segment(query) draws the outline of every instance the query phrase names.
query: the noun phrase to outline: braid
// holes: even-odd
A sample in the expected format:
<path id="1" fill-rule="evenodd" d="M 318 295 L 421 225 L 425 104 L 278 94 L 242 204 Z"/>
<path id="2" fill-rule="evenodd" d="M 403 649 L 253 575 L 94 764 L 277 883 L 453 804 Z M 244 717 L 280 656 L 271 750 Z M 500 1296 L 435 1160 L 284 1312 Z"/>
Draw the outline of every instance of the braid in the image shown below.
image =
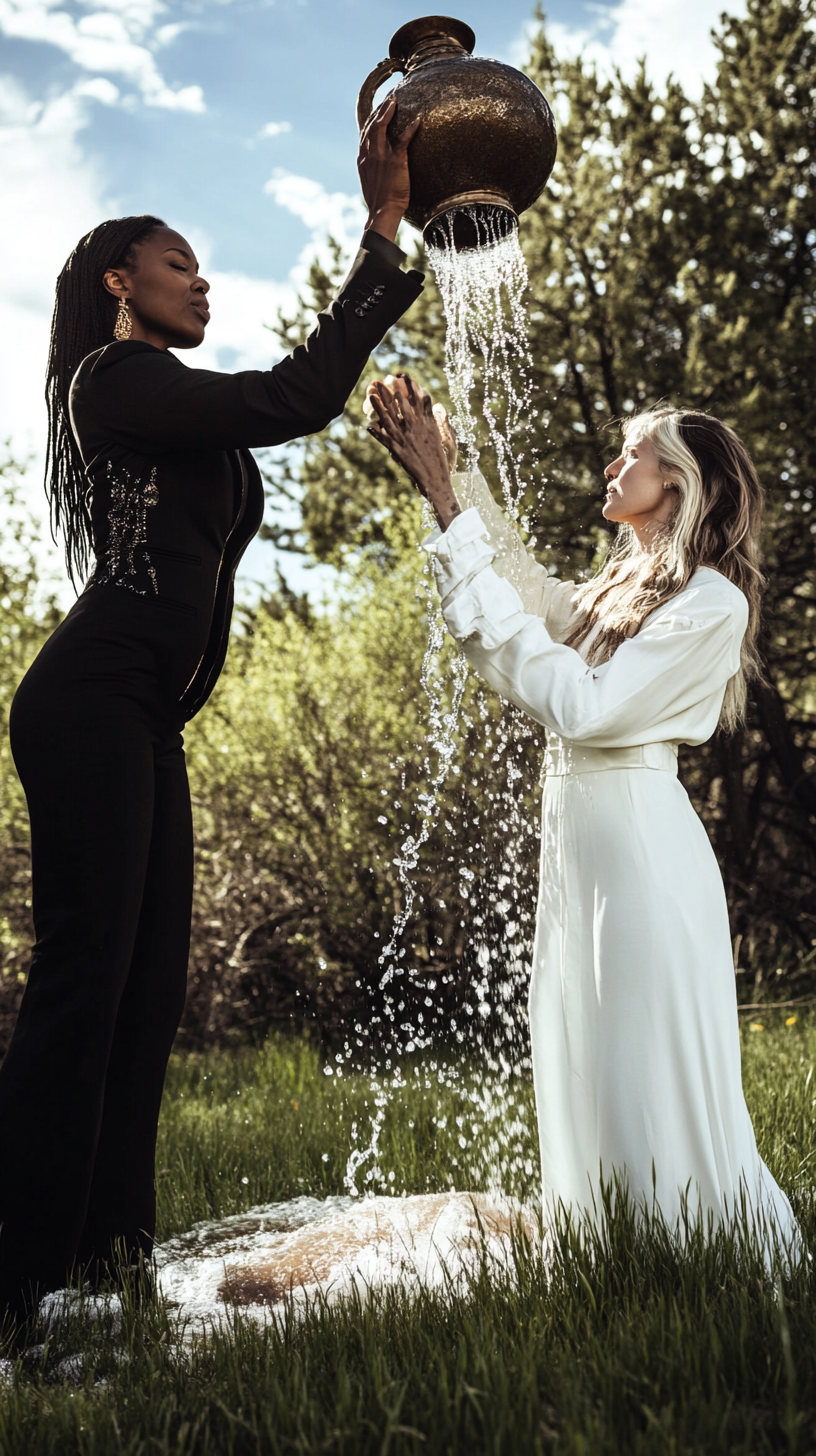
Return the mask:
<path id="1" fill-rule="evenodd" d="M 48 417 L 48 438 L 45 482 L 54 540 L 60 530 L 64 537 L 68 573 L 73 583 L 85 576 L 92 547 L 91 517 L 86 500 L 87 483 L 82 459 L 70 422 L 69 407 L 70 387 L 75 374 L 84 357 L 111 341 L 117 308 L 116 300 L 103 285 L 103 275 L 110 268 L 135 266 L 135 248 L 153 230 L 166 224 L 150 214 L 102 222 L 80 240 L 57 279 L 45 392 Z"/>

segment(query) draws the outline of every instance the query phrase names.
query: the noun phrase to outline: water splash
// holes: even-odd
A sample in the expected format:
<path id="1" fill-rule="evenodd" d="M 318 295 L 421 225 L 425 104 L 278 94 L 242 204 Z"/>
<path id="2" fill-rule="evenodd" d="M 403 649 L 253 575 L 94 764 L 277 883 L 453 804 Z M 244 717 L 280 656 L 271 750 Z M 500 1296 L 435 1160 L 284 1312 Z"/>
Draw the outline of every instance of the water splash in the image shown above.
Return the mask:
<path id="1" fill-rule="evenodd" d="M 526 1004 L 535 915 L 535 857 L 531 850 L 538 830 L 527 798 L 532 760 L 540 746 L 537 727 L 508 704 L 499 716 L 485 689 L 468 687 L 467 660 L 460 654 L 443 655 L 446 632 L 428 565 L 423 583 L 430 630 L 420 678 L 428 703 L 426 790 L 419 796 L 416 827 L 404 836 L 395 859 L 403 902 L 380 960 L 379 991 L 384 1009 L 365 1029 L 358 1023 L 358 1046 L 367 1046 L 366 1062 L 346 1044 L 345 1058 L 351 1069 L 368 1074 L 372 1099 L 367 1132 L 354 1125 L 345 1181 L 349 1194 L 357 1194 L 360 1173 L 367 1191 L 393 1186 L 394 1174 L 381 1169 L 380 1138 L 388 1105 L 404 1086 L 403 1054 L 433 1050 L 419 1071 L 426 1087 L 455 1084 L 471 1104 L 471 1116 L 458 1119 L 461 1158 L 451 1158 L 455 1179 L 530 1196 L 539 1180 L 529 1156 L 527 1081 L 532 1077 Z M 464 208 L 480 239 L 477 248 L 458 253 L 453 244 L 454 218 L 450 214 L 437 229 L 428 255 L 440 289 L 447 326 L 445 365 L 464 469 L 476 470 L 482 448 L 492 459 L 508 514 L 525 530 L 530 527 L 521 505 L 534 475 L 532 365 L 526 315 L 527 270 L 516 227 L 506 233 L 506 213 Z M 441 795 L 451 773 L 458 774 L 463 728 L 472 762 L 489 763 L 495 787 L 477 813 L 474 797 L 462 791 L 458 826 L 446 817 L 449 848 L 460 853 L 458 895 L 468 942 L 464 951 L 472 982 L 459 1012 L 443 1024 L 429 995 L 411 1020 L 407 1020 L 398 980 L 407 973 L 418 987 L 424 975 L 431 994 L 436 984 L 426 971 L 407 965 L 405 938 L 416 903 L 415 877 L 422 848 L 440 825 Z M 477 1060 L 484 1075 L 463 1082 L 454 1045 Z"/>
<path id="2" fill-rule="evenodd" d="M 396 1284 L 409 1293 L 431 1288 L 448 1297 L 464 1291 L 485 1264 L 496 1274 L 515 1277 L 517 1239 L 522 1234 L 533 1247 L 539 1246 L 537 1217 L 514 1200 L 459 1193 L 398 1198 L 378 1196 L 362 1203 L 345 1197 L 301 1198 L 257 1207 L 239 1215 L 200 1224 L 155 1249 L 161 1291 L 175 1309 L 174 1318 L 187 1342 L 213 1327 L 231 1329 L 236 1309 L 259 1326 L 302 1315 L 310 1307 L 325 1307 L 353 1294 L 365 1301 L 377 1290 Z"/>
<path id="3" fill-rule="evenodd" d="M 446 629 L 431 576 L 431 566 L 427 563 L 424 583 L 429 622 L 429 639 L 423 658 L 420 681 L 428 703 L 428 735 L 429 749 L 423 761 L 429 788 L 418 796 L 418 810 L 421 823 L 416 833 L 409 833 L 400 846 L 395 862 L 403 892 L 403 907 L 395 918 L 390 938 L 378 959 L 383 972 L 379 985 L 383 990 L 393 978 L 397 961 L 405 955 L 400 943 L 414 908 L 416 893 L 412 877 L 418 865 L 421 850 L 438 823 L 440 812 L 440 793 L 453 766 L 457 748 L 456 729 L 467 678 L 467 662 L 461 655 L 454 658 L 451 667 L 452 692 L 447 706 L 444 677 L 440 669 L 440 656 L 446 640 Z M 436 765 L 432 765 L 431 752 L 435 753 Z"/>
<path id="4" fill-rule="evenodd" d="M 367 1071 L 374 1103 L 367 1144 L 358 1146 L 359 1130 L 355 1122 L 352 1127 L 352 1145 L 343 1182 L 351 1195 L 358 1194 L 357 1177 L 363 1166 L 370 1163 L 364 1179 L 368 1186 L 389 1183 L 379 1166 L 379 1141 L 388 1104 L 402 1084 L 398 1064 L 399 1055 L 427 1049 L 432 1043 L 432 1027 L 419 1024 L 400 1022 L 401 1002 L 388 988 L 406 971 L 404 934 L 412 916 L 417 894 L 414 878 L 422 849 L 440 820 L 440 794 L 452 770 L 459 771 L 454 762 L 457 749 L 457 726 L 467 679 L 467 661 L 459 654 L 452 659 L 449 679 L 442 668 L 442 651 L 447 637 L 430 564 L 426 559 L 422 588 L 429 625 L 429 636 L 419 679 L 428 703 L 428 745 L 424 760 L 427 789 L 418 796 L 418 826 L 403 839 L 394 858 L 402 893 L 402 905 L 393 922 L 390 936 L 379 957 L 380 976 L 377 988 L 382 995 L 383 1017 L 374 1017 L 367 1029 L 357 1023 L 358 1041 L 369 1041 L 370 1061 Z M 359 1061 L 348 1042 L 344 1048 L 344 1058 L 359 1070 Z M 371 1048 L 372 1031 L 378 1040 L 377 1053 Z"/>

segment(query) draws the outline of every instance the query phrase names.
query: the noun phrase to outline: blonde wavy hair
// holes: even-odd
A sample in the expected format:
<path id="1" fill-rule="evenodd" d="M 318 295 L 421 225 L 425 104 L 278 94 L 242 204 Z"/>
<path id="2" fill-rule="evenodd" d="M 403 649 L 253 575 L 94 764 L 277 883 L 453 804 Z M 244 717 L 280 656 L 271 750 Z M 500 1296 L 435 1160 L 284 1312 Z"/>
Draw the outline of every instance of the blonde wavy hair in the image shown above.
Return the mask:
<path id="1" fill-rule="evenodd" d="M 600 572 L 577 593 L 581 618 L 566 643 L 577 648 L 593 633 L 587 660 L 594 665 L 607 661 L 624 640 L 635 635 L 648 615 L 683 590 L 698 566 L 712 567 L 732 581 L 746 596 L 750 618 L 742 645 L 740 670 L 727 684 L 719 726 L 733 732 L 745 718 L 748 681 L 763 677 L 758 644 L 762 590 L 765 584 L 759 561 L 757 538 L 763 507 L 762 487 L 751 458 L 734 430 L 703 412 L 658 407 L 624 421 L 623 439 L 649 439 L 655 448 L 662 473 L 678 492 L 675 512 L 647 549 L 641 548 L 631 526 L 623 524 Z"/>

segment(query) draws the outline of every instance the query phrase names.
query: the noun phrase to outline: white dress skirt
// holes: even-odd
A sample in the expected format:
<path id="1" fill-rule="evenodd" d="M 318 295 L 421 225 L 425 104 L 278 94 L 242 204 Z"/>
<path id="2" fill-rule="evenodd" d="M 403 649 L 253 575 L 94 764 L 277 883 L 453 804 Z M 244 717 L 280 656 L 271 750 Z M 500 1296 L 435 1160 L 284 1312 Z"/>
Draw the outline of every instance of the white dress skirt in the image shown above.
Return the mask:
<path id="1" fill-rule="evenodd" d="M 453 481 L 465 508 L 444 534 L 436 531 L 425 546 L 433 554 L 447 626 L 483 679 L 547 729 L 541 848 L 541 874 L 530 998 L 530 1020 L 545 1213 L 563 1209 L 594 1217 L 602 1181 L 624 1180 L 633 1201 L 657 1206 L 672 1225 L 688 1213 L 720 1222 L 746 1206 L 752 1221 L 767 1223 L 791 1247 L 799 1241 L 791 1207 L 760 1158 L 743 1093 L 731 940 L 722 878 L 708 837 L 677 777 L 677 744 L 701 744 L 715 732 L 728 680 L 738 671 L 749 608 L 740 590 L 714 569 L 698 568 L 684 591 L 652 614 L 603 666 L 589 668 L 580 652 L 561 644 L 574 618 L 575 585 L 556 581 L 527 552 L 479 475 L 459 475 Z"/>

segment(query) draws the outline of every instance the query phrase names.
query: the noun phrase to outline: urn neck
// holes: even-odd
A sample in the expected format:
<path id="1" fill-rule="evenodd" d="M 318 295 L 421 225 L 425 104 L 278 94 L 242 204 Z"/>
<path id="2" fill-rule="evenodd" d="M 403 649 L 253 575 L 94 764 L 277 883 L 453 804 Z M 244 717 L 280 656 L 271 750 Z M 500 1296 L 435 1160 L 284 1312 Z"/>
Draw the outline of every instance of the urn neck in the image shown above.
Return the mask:
<path id="1" fill-rule="evenodd" d="M 467 56 L 468 52 L 458 39 L 449 35 L 438 34 L 429 36 L 418 43 L 406 60 L 405 74 L 409 75 L 428 63 L 444 59 L 452 59 Z"/>

